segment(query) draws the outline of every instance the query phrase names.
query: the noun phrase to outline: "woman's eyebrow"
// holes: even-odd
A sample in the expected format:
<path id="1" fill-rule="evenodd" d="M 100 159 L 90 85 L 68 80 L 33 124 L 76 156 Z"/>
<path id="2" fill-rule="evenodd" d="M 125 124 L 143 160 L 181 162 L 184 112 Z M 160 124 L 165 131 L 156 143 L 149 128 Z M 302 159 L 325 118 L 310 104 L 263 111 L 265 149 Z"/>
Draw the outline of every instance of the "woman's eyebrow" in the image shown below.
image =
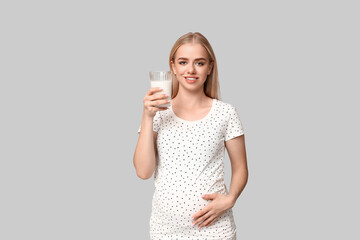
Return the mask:
<path id="1" fill-rule="evenodd" d="M 179 58 L 177 59 L 179 60 L 188 60 L 188 58 L 181 57 Z M 206 59 L 204 58 L 197 58 L 194 60 L 205 60 L 206 62 Z"/>

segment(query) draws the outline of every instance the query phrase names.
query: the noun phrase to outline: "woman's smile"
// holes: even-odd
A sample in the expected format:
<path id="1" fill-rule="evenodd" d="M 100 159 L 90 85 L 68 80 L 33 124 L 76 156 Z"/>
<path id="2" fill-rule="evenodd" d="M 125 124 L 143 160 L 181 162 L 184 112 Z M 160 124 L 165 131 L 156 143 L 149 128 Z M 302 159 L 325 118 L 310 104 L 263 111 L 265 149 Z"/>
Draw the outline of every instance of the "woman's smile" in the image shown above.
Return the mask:
<path id="1" fill-rule="evenodd" d="M 194 83 L 197 81 L 198 77 L 186 77 L 185 75 L 184 79 L 185 77 L 186 82 L 191 83 L 189 84 Z"/>

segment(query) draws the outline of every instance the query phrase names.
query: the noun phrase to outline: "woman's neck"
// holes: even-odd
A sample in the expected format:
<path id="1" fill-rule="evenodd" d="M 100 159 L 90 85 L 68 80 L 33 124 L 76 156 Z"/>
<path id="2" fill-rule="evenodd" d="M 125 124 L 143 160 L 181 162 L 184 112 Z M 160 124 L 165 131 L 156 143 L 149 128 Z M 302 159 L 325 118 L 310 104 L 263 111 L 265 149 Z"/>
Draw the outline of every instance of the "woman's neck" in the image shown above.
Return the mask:
<path id="1" fill-rule="evenodd" d="M 202 92 L 202 94 L 189 94 L 191 93 L 184 94 L 178 93 L 175 98 L 172 99 L 172 105 L 178 107 L 183 108 L 181 109 L 192 111 L 190 110 L 195 110 L 201 108 L 207 107 L 209 104 L 209 97 L 204 94 L 206 93 Z"/>

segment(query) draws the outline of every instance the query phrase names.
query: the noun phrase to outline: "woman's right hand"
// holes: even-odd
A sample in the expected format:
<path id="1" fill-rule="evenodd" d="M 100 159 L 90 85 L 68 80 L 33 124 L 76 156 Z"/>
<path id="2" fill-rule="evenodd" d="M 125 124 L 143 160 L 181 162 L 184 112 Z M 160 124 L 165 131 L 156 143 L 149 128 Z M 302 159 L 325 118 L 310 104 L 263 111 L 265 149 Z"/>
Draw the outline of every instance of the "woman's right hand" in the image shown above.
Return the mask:
<path id="1" fill-rule="evenodd" d="M 161 94 L 156 94 L 156 92 L 159 92 L 163 90 L 161 88 L 153 87 L 149 89 L 149 90 L 146 94 L 144 98 L 143 97 L 144 110 L 143 114 L 144 114 L 149 117 L 153 118 L 156 114 L 157 111 L 161 111 L 166 110 L 169 108 L 167 107 L 157 107 L 154 105 L 157 105 L 166 104 L 170 102 L 168 100 L 170 96 L 166 96 L 165 93 Z"/>

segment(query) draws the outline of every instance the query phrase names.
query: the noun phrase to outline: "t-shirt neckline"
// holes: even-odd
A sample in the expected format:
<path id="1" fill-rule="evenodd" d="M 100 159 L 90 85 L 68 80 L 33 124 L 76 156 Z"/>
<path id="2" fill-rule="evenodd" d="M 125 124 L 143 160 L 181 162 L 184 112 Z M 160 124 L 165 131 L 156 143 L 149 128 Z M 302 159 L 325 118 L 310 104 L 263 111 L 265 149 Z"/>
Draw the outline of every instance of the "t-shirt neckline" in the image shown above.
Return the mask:
<path id="1" fill-rule="evenodd" d="M 210 116 L 214 109 L 215 108 L 216 100 L 214 97 L 212 100 L 212 105 L 209 111 L 206 116 L 201 119 L 192 121 L 186 120 L 183 119 L 177 116 L 174 112 L 172 108 L 172 103 L 170 104 L 170 108 L 171 112 L 175 119 L 176 119 L 182 122 L 189 123 L 197 123 L 201 121 L 203 121 L 210 117 Z"/>

